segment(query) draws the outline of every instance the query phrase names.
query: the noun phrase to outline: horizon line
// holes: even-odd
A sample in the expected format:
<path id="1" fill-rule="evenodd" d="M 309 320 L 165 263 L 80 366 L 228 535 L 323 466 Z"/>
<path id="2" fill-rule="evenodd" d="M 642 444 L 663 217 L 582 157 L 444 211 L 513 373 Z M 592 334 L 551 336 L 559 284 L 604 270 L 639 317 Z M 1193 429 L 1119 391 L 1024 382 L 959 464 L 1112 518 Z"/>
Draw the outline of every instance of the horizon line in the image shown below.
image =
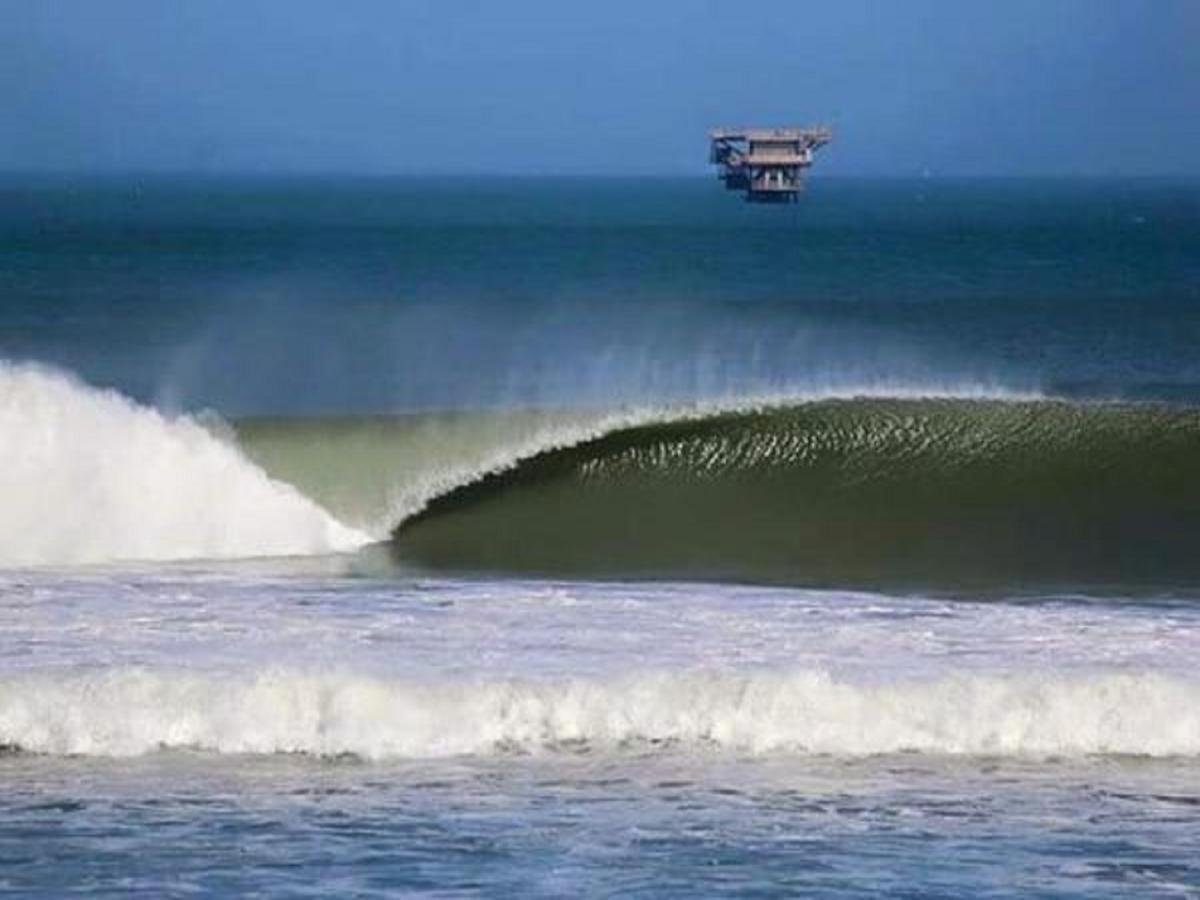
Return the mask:
<path id="1" fill-rule="evenodd" d="M 199 180 L 242 179 L 403 179 L 424 180 L 447 179 L 574 180 L 716 180 L 715 172 L 616 172 L 606 171 L 550 172 L 463 170 L 434 171 L 422 170 L 374 171 L 334 169 L 209 169 L 168 168 L 124 169 L 0 169 L 0 180 L 39 179 L 154 179 L 191 178 Z M 805 175 L 805 184 L 830 180 L 960 181 L 974 180 L 1200 180 L 1200 172 L 1063 172 L 996 173 L 916 172 L 910 173 L 837 172 Z"/>

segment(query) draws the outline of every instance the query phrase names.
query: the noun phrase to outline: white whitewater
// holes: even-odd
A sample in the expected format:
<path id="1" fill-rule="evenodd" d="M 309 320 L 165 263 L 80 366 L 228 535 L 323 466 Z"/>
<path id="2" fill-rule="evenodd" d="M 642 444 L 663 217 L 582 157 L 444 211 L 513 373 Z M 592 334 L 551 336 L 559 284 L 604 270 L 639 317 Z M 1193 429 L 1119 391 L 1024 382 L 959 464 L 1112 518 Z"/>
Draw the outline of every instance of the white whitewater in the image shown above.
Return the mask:
<path id="1" fill-rule="evenodd" d="M 161 560 L 309 554 L 350 550 L 364 543 L 368 537 L 343 525 L 293 487 L 272 479 L 236 449 L 187 416 L 167 416 L 111 391 L 94 389 L 67 375 L 36 366 L 0 364 L 0 566 L 43 566 L 133 560 Z"/>
<path id="2" fill-rule="evenodd" d="M 759 674 L 647 673 L 610 679 L 417 681 L 270 670 L 248 677 L 134 669 L 108 669 L 91 673 L 11 675 L 0 682 L 0 744 L 37 753 L 118 756 L 175 748 L 232 753 L 351 754 L 370 759 L 443 757 L 448 755 L 552 751 L 586 745 L 597 750 L 649 743 L 716 747 L 754 753 L 815 753 L 853 756 L 901 752 L 938 754 L 1068 756 L 1100 754 L 1187 756 L 1200 755 L 1200 683 L 1159 673 L 964 675 L 876 684 L 840 681 L 819 670 Z"/>

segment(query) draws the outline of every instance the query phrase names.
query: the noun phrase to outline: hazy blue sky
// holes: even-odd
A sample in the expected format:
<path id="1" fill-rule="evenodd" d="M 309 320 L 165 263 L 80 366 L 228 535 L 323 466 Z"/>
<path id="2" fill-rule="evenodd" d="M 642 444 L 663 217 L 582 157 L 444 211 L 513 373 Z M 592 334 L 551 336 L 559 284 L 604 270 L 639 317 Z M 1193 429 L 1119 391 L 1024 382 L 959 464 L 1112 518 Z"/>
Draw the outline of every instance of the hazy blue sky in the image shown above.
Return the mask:
<path id="1" fill-rule="evenodd" d="M 1200 0 L 759 0 L 753 3 L 675 0 L 0 0 L 0 169 L 249 170 L 388 172 L 703 172 L 706 158 L 705 130 L 715 124 L 830 122 L 838 134 L 820 162 L 825 173 L 1200 173 Z"/>

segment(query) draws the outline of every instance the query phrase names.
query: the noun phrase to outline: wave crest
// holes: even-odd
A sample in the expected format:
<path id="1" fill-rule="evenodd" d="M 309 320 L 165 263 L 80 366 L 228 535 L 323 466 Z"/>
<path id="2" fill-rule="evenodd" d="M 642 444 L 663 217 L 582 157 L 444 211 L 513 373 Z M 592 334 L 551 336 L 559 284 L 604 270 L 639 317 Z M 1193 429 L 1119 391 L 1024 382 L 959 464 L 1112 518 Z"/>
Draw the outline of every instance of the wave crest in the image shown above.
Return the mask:
<path id="1" fill-rule="evenodd" d="M 305 554 L 349 550 L 364 543 L 367 537 L 341 524 L 295 489 L 271 478 L 236 449 L 187 416 L 166 416 L 111 391 L 94 389 L 67 375 L 35 366 L 0 363 L 0 549 L 0 566 L 28 566 L 123 561 Z"/>
<path id="2" fill-rule="evenodd" d="M 1200 683 L 1153 673 L 1107 673 L 1084 676 L 1039 675 L 969 676 L 870 685 L 838 681 L 821 671 L 748 675 L 646 673 L 613 680 L 421 682 L 269 671 L 245 678 L 130 669 L 68 675 L 30 675 L 0 680 L 0 743 L 32 753 L 119 756 L 179 747 L 224 753 L 350 755 L 374 759 L 590 749 L 615 751 L 631 744 L 705 745 L 757 753 L 868 755 L 904 752 L 979 755 L 1034 755 L 1130 754 L 1155 756 L 1200 754 Z"/>

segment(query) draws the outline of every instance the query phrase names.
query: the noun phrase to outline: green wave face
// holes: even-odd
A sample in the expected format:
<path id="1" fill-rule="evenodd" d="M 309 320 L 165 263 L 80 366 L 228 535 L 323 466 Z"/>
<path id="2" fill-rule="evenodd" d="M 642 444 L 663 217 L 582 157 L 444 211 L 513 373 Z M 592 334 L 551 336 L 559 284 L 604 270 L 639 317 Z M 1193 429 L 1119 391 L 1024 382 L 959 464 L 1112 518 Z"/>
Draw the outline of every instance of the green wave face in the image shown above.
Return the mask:
<path id="1" fill-rule="evenodd" d="M 1042 401 L 857 399 L 821 401 L 787 407 L 634 427 L 529 458 L 517 466 L 448 492 L 395 528 L 392 552 L 404 564 L 441 569 L 585 577 L 723 579 L 768 583 L 925 588 L 1172 586 L 1200 584 L 1200 411 L 1168 407 Z"/>

